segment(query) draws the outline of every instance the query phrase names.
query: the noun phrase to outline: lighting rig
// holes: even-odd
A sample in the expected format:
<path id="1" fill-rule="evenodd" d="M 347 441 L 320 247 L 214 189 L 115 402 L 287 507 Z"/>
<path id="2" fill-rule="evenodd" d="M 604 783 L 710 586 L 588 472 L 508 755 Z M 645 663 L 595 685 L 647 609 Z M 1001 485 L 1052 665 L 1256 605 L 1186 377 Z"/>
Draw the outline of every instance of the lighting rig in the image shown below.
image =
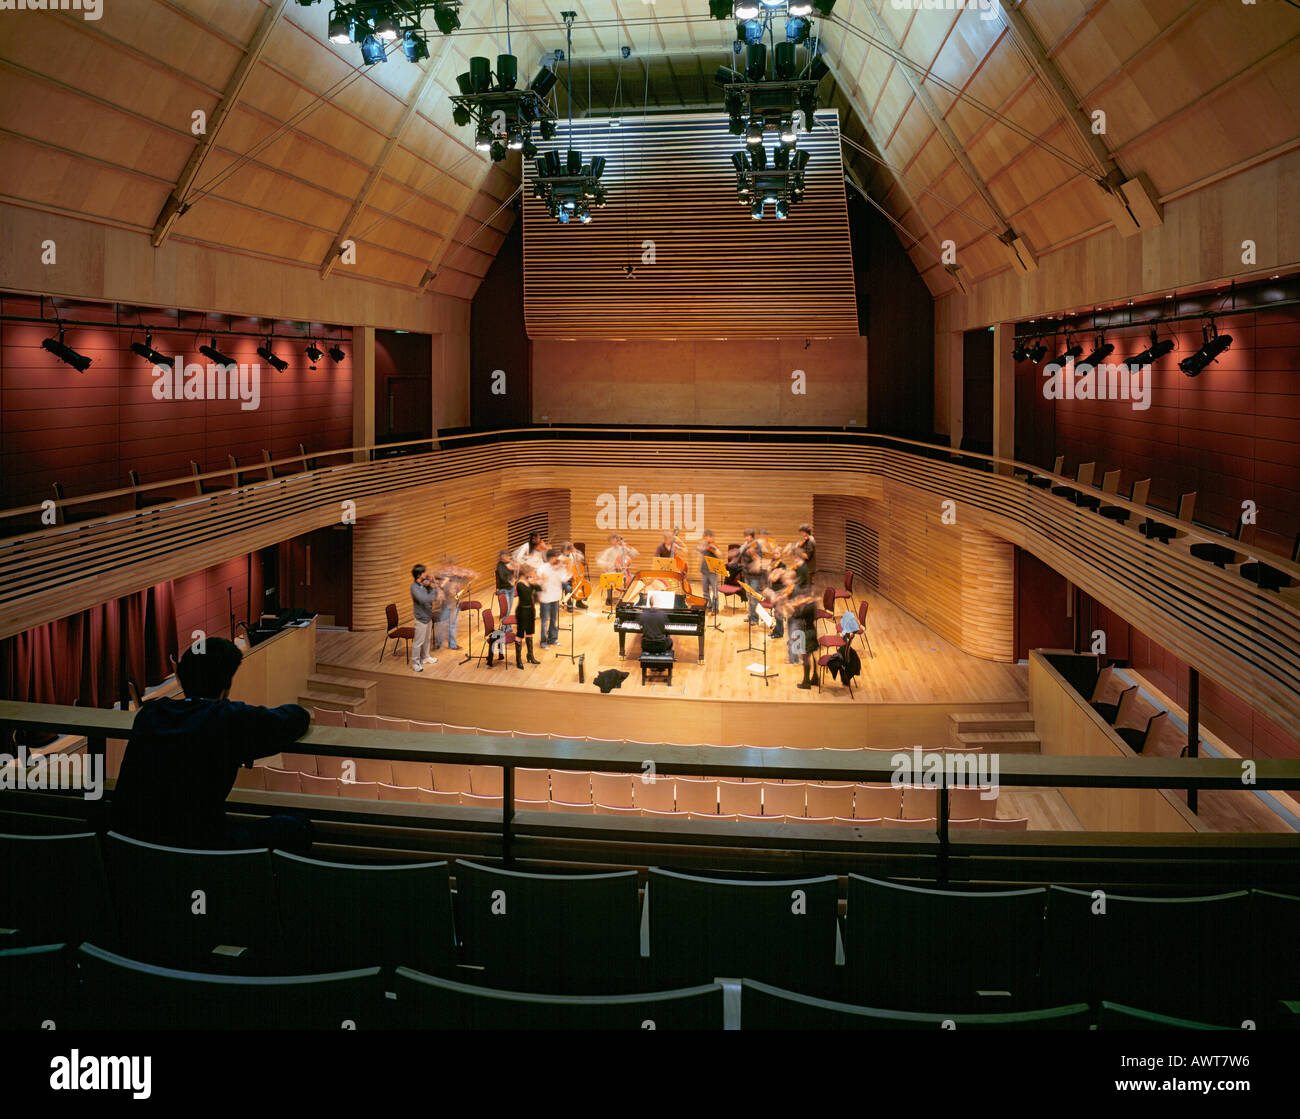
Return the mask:
<path id="1" fill-rule="evenodd" d="M 429 57 L 427 38 L 429 32 L 424 28 L 422 20 L 425 13 L 432 13 L 435 26 L 444 36 L 460 28 L 460 0 L 401 0 L 397 2 L 377 2 L 334 2 L 328 18 L 328 39 L 339 46 L 354 43 L 360 46 L 363 60 L 366 65 L 387 62 L 387 46 L 400 40 L 403 53 L 409 62 L 419 62 Z M 309 7 L 321 0 L 296 0 L 300 6 Z"/>
<path id="2" fill-rule="evenodd" d="M 532 138 L 533 128 L 537 124 L 542 140 L 554 139 L 556 129 L 556 113 L 544 100 L 556 83 L 558 77 L 549 67 L 543 66 L 527 89 L 517 89 L 517 58 L 509 54 L 497 55 L 495 77 L 487 57 L 471 57 L 469 71 L 456 76 L 460 94 L 452 97 L 454 122 L 459 126 L 476 125 L 475 147 L 481 151 L 489 151 L 494 161 L 504 160 L 508 150 L 521 150 L 524 158 L 536 158 L 537 148 Z"/>

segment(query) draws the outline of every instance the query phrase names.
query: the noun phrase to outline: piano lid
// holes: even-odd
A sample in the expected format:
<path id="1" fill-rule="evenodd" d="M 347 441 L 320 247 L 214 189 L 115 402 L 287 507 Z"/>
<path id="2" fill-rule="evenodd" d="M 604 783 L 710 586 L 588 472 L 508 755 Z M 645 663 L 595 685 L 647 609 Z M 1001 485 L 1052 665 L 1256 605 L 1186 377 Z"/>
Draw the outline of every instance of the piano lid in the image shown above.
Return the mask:
<path id="1" fill-rule="evenodd" d="M 677 571 L 644 570 L 636 573 L 624 591 L 618 603 L 620 607 L 637 609 L 642 608 L 641 595 L 654 591 L 665 591 L 672 594 L 685 596 L 685 608 L 692 609 L 701 608 L 704 604 L 704 598 L 691 594 L 691 586 L 684 573 Z M 662 607 L 669 610 L 673 607 Z"/>

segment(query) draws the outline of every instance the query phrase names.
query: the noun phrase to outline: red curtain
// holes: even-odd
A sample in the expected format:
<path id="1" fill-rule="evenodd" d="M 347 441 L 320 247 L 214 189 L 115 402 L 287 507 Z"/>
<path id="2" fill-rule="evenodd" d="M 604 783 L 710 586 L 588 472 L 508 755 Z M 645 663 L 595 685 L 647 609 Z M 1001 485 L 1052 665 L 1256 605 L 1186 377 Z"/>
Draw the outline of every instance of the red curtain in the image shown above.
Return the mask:
<path id="1" fill-rule="evenodd" d="M 127 680 L 132 680 L 142 690 L 163 680 L 173 672 L 172 659 L 178 655 L 173 586 L 168 582 L 0 641 L 0 682 L 5 696 L 18 701 L 108 707 L 127 696 Z"/>

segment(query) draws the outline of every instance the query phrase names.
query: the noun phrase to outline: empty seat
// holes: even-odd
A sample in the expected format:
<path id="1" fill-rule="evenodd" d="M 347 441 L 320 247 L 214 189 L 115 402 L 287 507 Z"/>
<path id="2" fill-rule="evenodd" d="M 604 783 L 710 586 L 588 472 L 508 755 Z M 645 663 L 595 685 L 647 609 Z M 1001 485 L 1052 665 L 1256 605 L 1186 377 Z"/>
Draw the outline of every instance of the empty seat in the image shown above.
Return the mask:
<path id="1" fill-rule="evenodd" d="M 1240 956 L 1224 946 L 1253 942 L 1249 895 L 1245 892 L 1190 898 L 1139 898 L 1053 886 L 1048 891 L 1043 968 L 1043 996 L 1050 1001 L 1112 1001 L 1152 1012 L 1208 1022 L 1239 1026 L 1242 1020 L 1260 1016 Z"/>
<path id="2" fill-rule="evenodd" d="M 503 807 L 504 799 L 501 795 L 494 796 L 478 795 L 471 793 L 463 793 L 461 797 L 461 805 L 468 807 L 476 807 L 500 811 Z"/>
<path id="3" fill-rule="evenodd" d="M 851 817 L 853 813 L 854 795 L 854 786 L 850 784 L 831 784 L 809 783 L 806 790 L 806 811 L 808 816 L 820 818 L 838 816 Z"/>
<path id="4" fill-rule="evenodd" d="M 474 796 L 503 797 L 503 770 L 500 766 L 477 765 L 470 765 L 470 791 Z"/>
<path id="5" fill-rule="evenodd" d="M 551 800 L 549 811 L 560 813 L 579 814 L 594 814 L 596 808 L 590 801 L 577 804 L 555 800 Z"/>
<path id="6" fill-rule="evenodd" d="M 938 818 L 938 790 L 932 787 L 908 785 L 903 785 L 902 789 L 901 816 L 905 819 L 921 819 Z"/>
<path id="7" fill-rule="evenodd" d="M 595 814 L 602 814 L 618 816 L 640 816 L 642 812 L 640 808 L 632 807 L 606 805 L 597 801 L 594 806 Z"/>
<path id="8" fill-rule="evenodd" d="M 380 716 L 376 716 L 376 729 L 391 731 L 408 732 L 411 728 L 409 720 Z"/>
<path id="9" fill-rule="evenodd" d="M 895 820 L 883 821 L 882 826 L 914 830 L 937 832 L 937 818 L 925 818 L 921 819 L 909 818 L 903 818 Z"/>
<path id="10" fill-rule="evenodd" d="M 76 944 L 85 939 L 99 939 L 101 943 L 117 943 L 117 926 L 99 841 L 94 832 L 51 836 L 28 836 L 0 834 L 0 928 L 15 930 L 4 935 L 5 948 L 47 945 L 59 942 Z"/>
<path id="11" fill-rule="evenodd" d="M 983 794 L 984 790 L 973 788 L 955 788 L 949 790 L 949 813 L 950 821 L 955 818 L 966 820 L 976 820 L 982 817 L 995 815 L 997 807 L 997 795 L 986 799 Z"/>
<path id="12" fill-rule="evenodd" d="M 234 788 L 243 789 L 265 790 L 265 767 L 255 767 L 251 768 L 240 766 L 236 774 Z"/>
<path id="13" fill-rule="evenodd" d="M 925 1030 L 956 1029 L 959 1033 L 964 1030 L 1087 1030 L 1092 1014 L 1086 1004 L 1075 1004 L 1040 1010 L 973 1014 L 905 1012 L 855 1005 L 816 998 L 746 979 L 741 984 L 741 1029 L 746 1030 L 849 1030 L 856 1029 L 897 1030 L 902 1029 Z"/>
<path id="14" fill-rule="evenodd" d="M 594 772 L 590 774 L 591 794 L 593 801 L 599 805 L 628 809 L 634 807 L 634 783 L 636 779 L 632 774 L 622 773 L 604 773 Z"/>
<path id="15" fill-rule="evenodd" d="M 719 782 L 719 804 L 721 813 L 731 815 L 741 815 L 760 816 L 762 812 L 762 783 L 742 782 L 732 779 L 724 779 Z"/>
<path id="16" fill-rule="evenodd" d="M 1019 1010 L 1086 1000 L 1039 1000 L 1037 978 L 1042 951 L 1042 925 L 1046 893 L 1043 889 L 973 892 L 904 886 L 850 874 L 845 935 L 846 990 L 853 1001 L 873 1007 L 922 1012 L 977 1013 Z"/>
<path id="17" fill-rule="evenodd" d="M 446 862 L 378 866 L 330 863 L 278 851 L 272 854 L 272 867 L 288 962 L 297 972 L 308 973 L 376 966 L 386 967 L 409 966 L 437 974 L 447 974 L 456 965 L 448 866 Z"/>
<path id="18" fill-rule="evenodd" d="M 340 727 L 345 726 L 344 714 L 343 710 L 317 708 L 313 707 L 311 711 L 311 722 L 317 726 Z"/>
<path id="19" fill-rule="evenodd" d="M 462 792 L 430 790 L 421 788 L 417 790 L 418 802 L 424 804 L 451 806 L 459 806 L 461 802 Z"/>
<path id="20" fill-rule="evenodd" d="M 680 777 L 676 779 L 676 806 L 678 810 L 706 814 L 716 814 L 718 810 L 718 782 L 714 780 Z"/>
<path id="21" fill-rule="evenodd" d="M 892 785 L 859 784 L 855 786 L 854 816 L 862 819 L 880 818 L 884 820 L 899 819 L 901 804 L 901 789 Z"/>
<path id="22" fill-rule="evenodd" d="M 402 761 L 392 761 L 393 781 L 400 786 L 430 789 L 434 787 L 432 783 L 432 773 L 429 763 Z"/>
<path id="23" fill-rule="evenodd" d="M 305 773 L 314 775 L 316 771 L 316 759 L 314 755 L 291 753 L 281 753 L 281 769 L 297 771 L 301 774 Z"/>
<path id="24" fill-rule="evenodd" d="M 302 1029 L 379 1028 L 385 1024 L 386 1008 L 379 967 L 328 974 L 261 977 L 223 975 L 159 967 L 111 953 L 84 943 L 78 953 L 88 1025 L 101 1029 Z"/>
<path id="25" fill-rule="evenodd" d="M 671 813 L 675 811 L 675 780 L 672 776 L 655 775 L 653 779 L 647 779 L 649 775 L 635 779 L 633 785 L 633 794 L 634 804 L 643 810 L 659 813 Z"/>
<path id="26" fill-rule="evenodd" d="M 1157 1030 L 1172 1029 L 1195 1030 L 1225 1030 L 1233 1027 L 1215 1025 L 1153 1013 L 1107 1001 L 1102 1001 L 1097 1016 L 1097 1027 L 1101 1030 Z"/>
<path id="27" fill-rule="evenodd" d="M 421 790 L 412 786 L 394 786 L 378 783 L 378 799 L 382 801 L 406 803 L 420 803 L 419 794 Z"/>
<path id="28" fill-rule="evenodd" d="M 431 763 L 430 767 L 434 789 L 442 792 L 471 793 L 470 774 L 470 769 L 468 765 L 445 763 Z"/>
<path id="29" fill-rule="evenodd" d="M 75 957 L 66 944 L 52 944 L 0 949 L 0 1029 L 9 1030 L 67 1029 L 81 1025 Z"/>
<path id="30" fill-rule="evenodd" d="M 769 782 L 763 782 L 763 815 L 768 816 L 785 816 L 802 817 L 805 813 L 806 786 L 803 782 L 788 784 L 776 784 Z"/>
<path id="31" fill-rule="evenodd" d="M 338 795 L 343 798 L 379 800 L 379 783 L 372 781 L 345 781 L 340 781 Z"/>
<path id="32" fill-rule="evenodd" d="M 985 817 L 980 820 L 980 830 L 1009 831 L 1024 831 L 1028 829 L 1029 818 L 1003 818 Z"/>
<path id="33" fill-rule="evenodd" d="M 530 800 L 545 801 L 550 798 L 549 771 L 545 769 L 534 769 L 519 767 L 514 770 L 514 792 L 516 800 Z"/>
<path id="34" fill-rule="evenodd" d="M 387 759 L 359 758 L 354 760 L 355 767 L 353 775 L 356 782 L 376 782 L 393 783 L 392 763 Z"/>
<path id="35" fill-rule="evenodd" d="M 297 771 L 285 770 L 274 767 L 256 767 L 263 770 L 262 774 L 265 789 L 270 792 L 281 793 L 300 793 L 300 779 Z"/>
<path id="36" fill-rule="evenodd" d="M 278 950 L 283 942 L 274 904 L 269 852 L 264 849 L 229 851 L 191 850 L 154 845 L 109 832 L 105 844 L 111 887 L 117 900 L 123 948 L 134 959 L 196 970 L 270 974 L 282 965 Z"/>
<path id="37" fill-rule="evenodd" d="M 582 875 L 535 874 L 499 869 L 461 860 L 456 862 L 456 926 L 462 940 L 464 962 L 482 968 L 482 983 L 504 989 L 554 993 L 587 994 L 638 989 L 641 985 L 638 882 L 635 871 Z"/>
<path id="38" fill-rule="evenodd" d="M 803 990 L 825 991 L 831 988 L 836 949 L 837 877 L 758 881 L 697 877 L 652 867 L 647 883 L 651 965 L 656 987 L 685 986 L 722 977 L 752 977 Z"/>
<path id="39" fill-rule="evenodd" d="M 664 1029 L 702 1030 L 723 1028 L 723 988 L 716 984 L 644 994 L 584 996 L 541 995 L 482 988 L 438 978 L 403 968 L 396 973 L 396 1018 L 405 1029 L 579 1030 Z"/>
<path id="40" fill-rule="evenodd" d="M 348 728 L 363 729 L 379 729 L 378 716 L 371 714 L 365 714 L 349 711 L 345 715 L 345 724 Z"/>
<path id="41" fill-rule="evenodd" d="M 586 771 L 560 770 L 550 770 L 551 796 L 553 800 L 571 804 L 591 802 L 590 772 Z"/>
<path id="42" fill-rule="evenodd" d="M 300 791 L 305 794 L 320 796 L 339 796 L 341 784 L 338 778 L 328 777 L 322 777 L 310 774 L 299 774 Z"/>

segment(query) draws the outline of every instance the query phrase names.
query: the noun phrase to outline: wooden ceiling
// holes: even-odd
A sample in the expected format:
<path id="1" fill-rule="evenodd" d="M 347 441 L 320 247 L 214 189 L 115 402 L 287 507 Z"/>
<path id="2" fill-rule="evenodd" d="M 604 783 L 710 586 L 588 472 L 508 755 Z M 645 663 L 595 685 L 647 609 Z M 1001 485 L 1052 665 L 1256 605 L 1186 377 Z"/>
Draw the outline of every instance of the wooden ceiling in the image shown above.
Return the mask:
<path id="1" fill-rule="evenodd" d="M 103 4 L 98 21 L 75 12 L 5 12 L 0 17 L 0 201 L 327 273 L 335 269 L 398 287 L 471 297 L 513 221 L 519 159 L 494 166 L 451 121 L 450 94 L 470 55 L 504 51 L 505 6 L 492 0 L 465 0 L 460 32 L 430 36 L 431 59 L 412 66 L 396 51 L 384 65 L 361 67 L 358 49 L 326 41 L 328 2 L 305 8 L 289 0 L 133 0 Z M 968 285 L 1017 265 L 1007 229 L 1029 260 L 1110 228 L 1112 214 L 1099 178 L 1148 176 L 1157 200 L 1169 200 L 1300 146 L 1300 9 L 1280 0 L 1028 0 L 989 20 L 978 10 L 896 10 L 893 0 L 839 0 L 833 16 L 819 22 L 832 75 L 822 88 L 823 101 L 840 109 L 849 174 L 891 215 L 932 293 L 951 291 L 957 281 L 940 259 L 942 241 L 953 241 L 961 279 Z M 565 45 L 561 10 L 574 11 L 574 114 L 641 113 L 720 105 L 711 74 L 729 55 L 732 25 L 708 19 L 706 0 L 523 0 L 511 6 L 512 45 L 524 81 L 547 53 Z M 1081 123 L 1098 108 L 1107 114 L 1105 134 L 1089 138 Z M 336 246 L 347 237 L 358 245 L 355 264 L 337 261 Z M 196 109 L 208 114 L 209 144 L 190 132 Z M 167 201 L 179 188 L 184 212 L 168 222 Z M 557 106 L 567 112 L 564 68 Z"/>

